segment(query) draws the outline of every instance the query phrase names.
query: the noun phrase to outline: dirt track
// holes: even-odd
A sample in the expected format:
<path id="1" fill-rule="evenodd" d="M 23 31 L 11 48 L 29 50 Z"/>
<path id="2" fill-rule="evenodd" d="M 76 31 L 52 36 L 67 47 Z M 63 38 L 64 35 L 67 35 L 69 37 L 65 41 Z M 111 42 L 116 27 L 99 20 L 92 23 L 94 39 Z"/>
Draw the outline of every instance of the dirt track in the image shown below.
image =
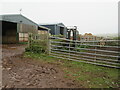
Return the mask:
<path id="1" fill-rule="evenodd" d="M 77 83 L 76 82 L 76 81 L 65 78 L 64 77 L 64 73 L 57 65 L 46 63 L 41 62 L 37 60 L 33 60 L 29 58 L 24 58 L 22 54 L 24 51 L 25 45 L 3 45 L 3 50 L 2 52 L 3 56 L 2 60 L 3 60 L 2 66 L 3 64 L 2 81 L 2 87 L 5 88 L 74 88 L 83 87 Z"/>

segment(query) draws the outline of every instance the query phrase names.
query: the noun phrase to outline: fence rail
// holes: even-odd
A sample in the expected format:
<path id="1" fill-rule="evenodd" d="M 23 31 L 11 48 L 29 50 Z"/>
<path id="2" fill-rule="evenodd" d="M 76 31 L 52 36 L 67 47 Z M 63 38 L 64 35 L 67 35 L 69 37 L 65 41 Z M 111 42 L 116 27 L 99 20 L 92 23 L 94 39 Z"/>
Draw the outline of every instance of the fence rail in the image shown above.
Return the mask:
<path id="1" fill-rule="evenodd" d="M 120 64 L 119 57 L 120 59 L 119 55 L 120 55 L 119 51 L 120 47 L 118 46 L 119 42 L 119 40 L 110 40 L 94 41 L 74 41 L 66 39 L 55 37 L 51 37 L 50 40 L 50 47 L 51 45 L 50 52 L 51 56 L 59 58 L 66 59 L 74 61 L 87 63 L 103 66 L 109 67 L 120 68 L 120 65 L 119 62 Z M 99 45 L 101 42 L 105 44 Z"/>
<path id="2" fill-rule="evenodd" d="M 111 48 L 109 47 L 114 48 L 120 48 L 117 46 L 106 46 L 98 45 L 86 44 L 78 44 L 80 45 L 93 46 L 98 47 L 102 47 L 100 46 L 104 47 L 108 48 L 106 47 Z M 68 44 L 75 44 L 73 43 L 69 43 L 65 42 L 67 43 L 62 42 L 50 41 L 54 43 L 55 43 Z M 80 41 L 82 42 L 80 43 L 86 43 L 84 42 Z M 99 42 L 101 42 L 100 40 Z M 74 41 L 73 40 L 73 42 L 74 42 Z M 98 41 L 97 40 L 97 42 L 98 42 Z M 107 42 L 107 41 L 106 40 L 106 42 Z M 77 43 L 76 42 L 76 44 L 77 44 Z"/>

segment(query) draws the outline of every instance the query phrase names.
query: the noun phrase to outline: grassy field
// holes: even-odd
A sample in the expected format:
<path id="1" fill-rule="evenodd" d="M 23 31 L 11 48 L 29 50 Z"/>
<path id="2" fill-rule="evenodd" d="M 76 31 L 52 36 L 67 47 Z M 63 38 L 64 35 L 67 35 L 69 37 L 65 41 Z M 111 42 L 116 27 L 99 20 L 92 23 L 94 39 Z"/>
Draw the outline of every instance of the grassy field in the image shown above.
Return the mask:
<path id="1" fill-rule="evenodd" d="M 77 81 L 79 83 L 83 85 L 83 87 L 88 88 L 118 88 L 120 84 L 120 82 L 118 78 L 119 73 L 118 69 L 112 68 L 104 67 L 88 64 L 72 61 L 61 59 L 54 58 L 48 55 L 42 54 L 36 54 L 29 52 L 25 52 L 24 57 L 33 58 L 37 60 L 41 60 L 42 62 L 49 63 L 54 65 L 58 65 L 65 73 L 65 76 L 63 77 L 73 79 Z"/>

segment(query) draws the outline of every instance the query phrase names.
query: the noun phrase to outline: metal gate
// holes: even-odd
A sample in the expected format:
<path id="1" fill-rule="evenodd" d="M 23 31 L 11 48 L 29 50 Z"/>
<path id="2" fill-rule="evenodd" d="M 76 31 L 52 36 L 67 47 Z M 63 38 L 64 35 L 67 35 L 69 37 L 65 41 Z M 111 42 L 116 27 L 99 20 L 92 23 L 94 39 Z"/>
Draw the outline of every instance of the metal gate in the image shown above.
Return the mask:
<path id="1" fill-rule="evenodd" d="M 50 47 L 51 45 L 50 51 L 50 55 L 57 58 L 66 59 L 74 61 L 86 63 L 98 65 L 103 66 L 118 68 L 120 68 L 119 53 L 119 48 L 120 50 L 119 46 L 118 48 L 119 40 L 109 40 L 93 41 L 75 41 L 62 38 L 56 37 L 51 37 L 50 42 Z"/>

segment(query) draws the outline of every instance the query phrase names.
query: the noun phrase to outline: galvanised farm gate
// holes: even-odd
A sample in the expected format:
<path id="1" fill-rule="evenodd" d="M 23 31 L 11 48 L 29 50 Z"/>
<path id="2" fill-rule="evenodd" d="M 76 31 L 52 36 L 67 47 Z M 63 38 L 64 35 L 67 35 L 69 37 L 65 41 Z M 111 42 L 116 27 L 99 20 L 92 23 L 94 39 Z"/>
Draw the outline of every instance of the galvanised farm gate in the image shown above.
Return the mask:
<path id="1" fill-rule="evenodd" d="M 119 44 L 119 40 L 110 40 L 88 41 L 78 41 L 74 40 L 76 41 L 61 38 L 55 37 L 51 37 L 50 40 L 50 55 L 57 58 L 66 59 L 74 61 L 86 63 L 98 65 L 103 66 L 109 67 L 120 68 L 119 53 L 119 49 L 120 49 L 118 45 Z"/>
<path id="2" fill-rule="evenodd" d="M 34 37 L 31 38 L 29 42 L 29 44 L 30 46 L 33 42 L 35 45 L 35 41 L 38 45 L 42 45 L 43 44 L 39 42 L 41 41 L 39 40 L 46 41 L 46 44 L 45 44 L 47 48 L 46 48 L 48 53 L 49 53 L 50 56 L 63 59 L 63 60 L 65 59 L 74 61 L 79 62 L 87 63 L 101 66 L 111 67 L 116 68 L 120 68 L 120 64 L 119 57 L 120 59 L 119 54 L 120 56 L 119 49 L 120 49 L 119 44 L 119 40 L 107 40 L 91 41 L 84 41 L 70 40 L 62 38 L 56 37 L 49 37 L 48 35 L 44 36 L 46 35 L 33 35 Z M 37 37 L 39 36 L 39 38 Z"/>

